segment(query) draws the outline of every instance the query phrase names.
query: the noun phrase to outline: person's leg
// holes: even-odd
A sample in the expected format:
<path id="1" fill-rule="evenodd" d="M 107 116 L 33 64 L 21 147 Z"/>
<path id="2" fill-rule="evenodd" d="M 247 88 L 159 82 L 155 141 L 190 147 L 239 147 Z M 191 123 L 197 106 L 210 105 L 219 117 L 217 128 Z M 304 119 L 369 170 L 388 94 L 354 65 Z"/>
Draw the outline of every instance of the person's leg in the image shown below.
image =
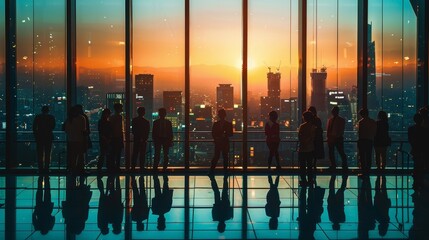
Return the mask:
<path id="1" fill-rule="evenodd" d="M 279 149 L 278 151 L 279 147 L 279 144 L 281 143 L 277 142 L 275 143 L 274 144 L 274 154 L 277 162 L 276 166 L 278 170 L 279 169 L 281 168 L 280 162 Z"/>
<path id="2" fill-rule="evenodd" d="M 214 157 L 213 158 L 211 162 L 211 171 L 213 171 L 216 167 L 220 156 L 221 150 L 221 146 L 218 146 L 220 145 L 215 143 Z"/>
<path id="3" fill-rule="evenodd" d="M 374 148 L 375 152 L 376 164 L 377 169 L 381 169 L 381 148 L 383 147 L 377 147 L 379 146 L 375 147 Z"/>
<path id="4" fill-rule="evenodd" d="M 143 141 L 142 141 L 140 145 L 140 156 L 139 160 L 140 164 L 140 170 L 143 170 L 145 168 L 145 164 L 146 152 L 147 142 Z"/>
<path id="5" fill-rule="evenodd" d="M 134 170 L 135 169 L 138 156 L 140 148 L 140 143 L 139 139 L 134 139 L 133 146 L 132 157 L 131 166 L 131 170 Z"/>
<path id="6" fill-rule="evenodd" d="M 52 141 L 47 141 L 45 144 L 44 148 L 45 164 L 44 168 L 47 170 L 48 170 L 51 162 L 51 155 L 52 145 Z"/>
<path id="7" fill-rule="evenodd" d="M 365 159 L 364 161 L 365 155 L 364 148 L 364 144 L 363 140 L 358 140 L 358 158 L 361 171 L 363 172 L 365 168 Z"/>
<path id="8" fill-rule="evenodd" d="M 44 151 L 43 146 L 43 142 L 41 141 L 37 141 L 36 143 L 37 157 L 38 163 L 38 167 L 39 171 L 42 170 L 43 170 L 43 153 Z"/>
<path id="9" fill-rule="evenodd" d="M 155 151 L 153 167 L 154 170 L 157 170 L 159 164 L 160 158 L 161 144 L 159 142 L 155 142 L 154 145 Z"/>
<path id="10" fill-rule="evenodd" d="M 382 163 L 381 161 L 382 165 L 382 169 L 385 169 L 386 168 L 387 158 L 387 147 L 383 147 L 381 150 L 381 157 Z"/>
<path id="11" fill-rule="evenodd" d="M 340 155 L 342 162 L 342 166 L 343 170 L 347 170 L 348 169 L 347 156 L 345 153 L 344 148 L 344 141 L 343 139 L 339 139 L 335 144 L 335 147 Z"/>
<path id="12" fill-rule="evenodd" d="M 335 168 L 336 167 L 335 154 L 334 150 L 335 148 L 335 143 L 328 143 L 328 153 L 330 162 L 330 166 L 331 168 Z"/>
<path id="13" fill-rule="evenodd" d="M 273 144 L 271 142 L 267 142 L 267 146 L 269 150 L 268 162 L 268 166 L 269 170 L 271 168 L 272 160 L 272 159 L 274 155 L 273 148 Z"/>
<path id="14" fill-rule="evenodd" d="M 366 171 L 369 173 L 370 170 L 372 165 L 373 146 L 373 142 L 369 140 L 367 143 L 367 158 L 366 156 L 367 162 L 367 166 L 366 164 L 367 168 Z"/>
<path id="15" fill-rule="evenodd" d="M 223 163 L 224 170 L 227 170 L 229 165 L 229 143 L 224 143 L 222 147 L 222 151 Z"/>
<path id="16" fill-rule="evenodd" d="M 169 143 L 165 142 L 162 144 L 163 152 L 163 168 L 164 170 L 167 169 L 169 161 L 169 155 L 168 157 L 169 151 L 169 147 L 170 149 Z"/>
<path id="17" fill-rule="evenodd" d="M 100 171 L 101 171 L 105 160 L 106 154 L 106 147 L 101 144 L 100 145 L 100 151 L 98 160 L 97 165 L 97 170 Z"/>
<path id="18" fill-rule="evenodd" d="M 305 153 L 301 153 L 303 152 L 299 153 L 298 152 L 298 156 L 300 175 L 300 179 L 302 183 L 306 183 L 306 164 Z"/>
<path id="19" fill-rule="evenodd" d="M 307 159 L 306 163 L 307 161 L 307 177 L 309 182 L 312 183 L 313 181 L 314 161 L 313 163 L 314 159 L 314 152 L 310 152 L 312 153 L 308 153 Z"/>

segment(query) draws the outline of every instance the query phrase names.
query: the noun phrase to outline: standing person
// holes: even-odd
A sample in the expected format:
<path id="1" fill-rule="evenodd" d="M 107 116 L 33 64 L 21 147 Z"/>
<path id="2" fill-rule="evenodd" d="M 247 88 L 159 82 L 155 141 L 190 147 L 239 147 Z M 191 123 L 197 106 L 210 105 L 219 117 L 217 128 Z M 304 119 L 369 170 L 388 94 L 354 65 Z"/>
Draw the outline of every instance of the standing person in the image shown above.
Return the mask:
<path id="1" fill-rule="evenodd" d="M 266 200 L 267 202 L 265 206 L 265 212 L 268 217 L 270 217 L 269 224 L 269 229 L 272 230 L 277 230 L 278 228 L 278 218 L 280 214 L 280 205 L 281 203 L 278 190 L 279 180 L 280 176 L 278 175 L 275 180 L 274 183 L 271 175 L 268 176 L 268 181 L 270 185 L 270 188 L 268 192 L 267 191 Z"/>
<path id="2" fill-rule="evenodd" d="M 362 171 L 363 175 L 368 174 L 371 167 L 372 161 L 373 141 L 375 136 L 377 125 L 373 119 L 369 118 L 367 109 L 362 109 L 358 112 L 362 118 L 358 123 L 358 151 L 360 167 Z"/>
<path id="3" fill-rule="evenodd" d="M 383 169 L 385 169 L 386 165 L 386 163 L 387 147 L 391 145 L 391 140 L 388 133 L 389 129 L 388 118 L 387 113 L 384 111 L 379 111 L 377 118 L 376 125 L 377 125 L 376 129 L 376 133 L 374 139 L 374 146 L 376 158 L 376 162 L 377 168 L 378 170 Z"/>
<path id="4" fill-rule="evenodd" d="M 106 160 L 106 162 L 108 161 L 109 155 L 108 156 L 109 151 L 109 147 L 111 143 L 112 136 L 110 118 L 111 113 L 110 109 L 107 108 L 102 111 L 101 119 L 98 122 L 99 140 L 100 150 L 100 154 L 98 159 L 97 168 L 100 172 Z M 110 170 L 112 167 L 107 163 L 107 166 Z"/>
<path id="5" fill-rule="evenodd" d="M 425 170 L 425 162 L 424 156 L 425 146 L 427 147 L 424 142 L 427 135 L 426 129 L 422 126 L 423 118 L 419 113 L 414 115 L 414 122 L 416 123 L 408 128 L 408 140 L 411 146 L 411 154 L 413 159 L 414 165 L 414 186 L 416 187 L 420 186 L 423 182 L 423 174 Z"/>
<path id="6" fill-rule="evenodd" d="M 316 169 L 317 164 L 316 166 L 317 159 L 324 159 L 325 152 L 324 151 L 323 135 L 323 131 L 321 119 L 317 116 L 317 111 L 315 107 L 311 106 L 307 109 L 313 114 L 313 118 L 312 122 L 315 127 L 316 125 L 316 131 L 314 141 L 314 148 L 315 146 L 314 153 L 314 157 L 313 168 Z"/>
<path id="7" fill-rule="evenodd" d="M 133 176 L 132 179 L 131 186 L 132 184 L 133 198 L 133 206 L 131 210 L 131 216 L 132 220 L 136 222 L 136 230 L 139 231 L 143 231 L 144 229 L 144 225 L 143 221 L 148 219 L 149 211 L 148 201 L 145 186 L 144 180 L 144 176 L 140 176 L 138 182 L 139 182 L 139 186 L 137 186 L 137 181 L 135 176 Z"/>
<path id="8" fill-rule="evenodd" d="M 51 192 L 49 176 L 46 175 L 45 177 L 39 176 L 38 181 L 38 185 L 36 195 L 36 203 L 34 211 L 32 215 L 32 220 L 35 231 L 40 231 L 41 235 L 45 235 L 51 230 L 52 230 L 55 223 L 55 216 L 52 215 L 54 204 L 51 200 Z"/>
<path id="9" fill-rule="evenodd" d="M 149 134 L 150 128 L 150 124 L 148 120 L 144 118 L 145 112 L 145 108 L 140 106 L 137 110 L 138 116 L 132 119 L 132 131 L 134 138 L 132 160 L 132 165 L 130 169 L 135 170 L 136 165 L 138 156 L 139 156 L 140 170 L 144 169 L 146 150 L 147 142 Z"/>
<path id="10" fill-rule="evenodd" d="M 339 116 L 339 106 L 334 106 L 331 111 L 332 117 L 328 119 L 327 128 L 327 138 L 329 153 L 330 164 L 331 164 L 330 169 L 336 169 L 335 152 L 334 154 L 335 147 L 340 154 L 342 161 L 342 166 L 343 170 L 348 170 L 347 157 L 344 151 L 344 137 L 345 123 L 345 119 Z"/>
<path id="11" fill-rule="evenodd" d="M 223 108 L 218 111 L 218 116 L 219 120 L 213 124 L 212 131 L 212 136 L 214 140 L 215 146 L 215 151 L 214 156 L 211 162 L 210 174 L 211 172 L 212 174 L 215 168 L 222 152 L 224 172 L 228 167 L 229 157 L 228 159 L 229 147 L 229 139 L 233 134 L 233 130 L 231 122 L 225 120 L 226 116 L 226 112 Z"/>
<path id="12" fill-rule="evenodd" d="M 167 175 L 163 175 L 163 186 L 161 192 L 161 187 L 158 175 L 154 174 L 153 176 L 155 196 L 152 199 L 152 214 L 159 216 L 157 222 L 157 229 L 160 231 L 164 231 L 166 227 L 166 219 L 164 215 L 170 211 L 172 206 L 173 196 L 173 189 L 170 189 L 169 184 L 169 180 Z"/>
<path id="13" fill-rule="evenodd" d="M 43 106 L 41 110 L 42 113 L 36 116 L 33 123 L 33 133 L 36 141 L 36 145 L 38 162 L 38 167 L 39 171 L 48 170 L 50 165 L 52 144 L 54 136 L 53 135 L 53 131 L 55 127 L 55 120 L 54 116 L 50 115 L 48 106 Z"/>
<path id="14" fill-rule="evenodd" d="M 90 138 L 90 132 L 91 134 L 90 128 L 89 119 L 87 115 L 85 113 L 83 109 L 83 106 L 79 104 L 75 105 L 81 115 L 85 118 L 86 128 L 85 137 L 86 135 L 85 142 L 85 150 L 84 148 L 85 154 L 89 148 L 92 148 L 92 142 Z"/>
<path id="15" fill-rule="evenodd" d="M 168 165 L 169 160 L 168 156 L 169 150 L 173 143 L 173 137 L 172 124 L 169 120 L 165 118 L 166 116 L 166 109 L 161 107 L 158 111 L 159 119 L 155 120 L 153 124 L 152 138 L 154 143 L 155 151 L 153 170 L 157 171 L 160 160 L 161 147 L 163 151 L 163 170 L 166 170 Z"/>
<path id="16" fill-rule="evenodd" d="M 112 170 L 119 171 L 120 169 L 120 164 L 121 160 L 122 150 L 124 147 L 124 142 L 123 144 L 124 139 L 123 132 L 124 127 L 123 126 L 123 118 L 121 114 L 123 110 L 123 105 L 119 103 L 115 103 L 114 105 L 114 109 L 115 113 L 110 118 L 112 135 L 111 144 L 111 154 L 110 154 Z"/>
<path id="17" fill-rule="evenodd" d="M 279 148 L 280 140 L 280 130 L 279 125 L 277 122 L 278 117 L 278 113 L 275 111 L 271 111 L 269 114 L 269 121 L 265 124 L 265 128 L 266 142 L 269 149 L 268 165 L 268 169 L 270 169 L 271 168 L 272 158 L 275 157 L 277 162 L 276 167 L 277 169 L 281 169 L 279 153 L 278 148 Z"/>
<path id="18" fill-rule="evenodd" d="M 226 175 L 223 176 L 223 181 L 222 194 L 221 194 L 215 177 L 212 174 L 209 178 L 211 182 L 211 186 L 214 193 L 214 203 L 212 209 L 212 217 L 213 221 L 218 221 L 217 229 L 219 233 L 223 233 L 226 228 L 226 221 L 233 218 L 233 208 L 231 205 L 229 194 L 229 189 L 228 176 Z"/>
<path id="19" fill-rule="evenodd" d="M 375 184 L 376 184 L 375 189 L 374 203 L 375 217 L 379 224 L 378 228 L 380 237 L 384 237 L 386 234 L 389 226 L 390 220 L 389 214 L 389 210 L 391 206 L 391 201 L 388 195 L 389 195 L 386 188 L 386 177 L 381 175 L 378 175 Z"/>
<path id="20" fill-rule="evenodd" d="M 303 119 L 304 123 L 299 126 L 298 132 L 299 144 L 298 155 L 299 159 L 301 180 L 300 181 L 300 185 L 304 186 L 308 183 L 312 184 L 313 180 L 313 167 L 314 151 L 315 147 L 314 144 L 314 140 L 317 128 L 317 127 L 312 124 L 313 116 L 314 116 L 311 112 L 307 111 L 303 113 Z M 308 176 L 308 181 L 306 180 Z"/>
<path id="21" fill-rule="evenodd" d="M 71 107 L 68 118 L 64 124 L 64 129 L 66 133 L 67 137 L 67 141 L 68 169 L 70 171 L 84 171 L 84 158 L 86 135 L 86 125 L 85 118 L 79 113 L 79 109 L 75 107 Z"/>
<path id="22" fill-rule="evenodd" d="M 343 175 L 342 177 L 342 181 L 341 186 L 336 192 L 335 190 L 335 186 L 336 176 L 332 174 L 329 184 L 329 193 L 327 201 L 328 203 L 328 207 L 327 205 L 329 219 L 332 223 L 332 229 L 336 231 L 340 231 L 340 223 L 344 223 L 346 219 L 346 217 L 344 207 L 344 193 L 346 189 L 348 175 Z"/>

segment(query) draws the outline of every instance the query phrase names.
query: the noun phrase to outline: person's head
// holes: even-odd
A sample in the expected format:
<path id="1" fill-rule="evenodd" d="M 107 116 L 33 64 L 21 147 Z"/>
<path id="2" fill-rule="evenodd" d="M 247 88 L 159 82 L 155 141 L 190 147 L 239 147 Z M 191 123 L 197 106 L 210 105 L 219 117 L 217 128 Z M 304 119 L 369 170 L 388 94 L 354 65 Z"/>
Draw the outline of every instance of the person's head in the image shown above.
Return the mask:
<path id="1" fill-rule="evenodd" d="M 340 109 L 339 108 L 338 106 L 334 106 L 331 111 L 331 114 L 334 116 L 338 116 L 339 114 Z"/>
<path id="2" fill-rule="evenodd" d="M 110 109 L 106 108 L 107 109 L 103 109 L 101 117 L 104 119 L 106 119 L 110 117 L 111 113 Z"/>
<path id="3" fill-rule="evenodd" d="M 219 109 L 218 112 L 218 117 L 221 119 L 225 119 L 226 117 L 226 111 L 223 109 Z"/>
<path id="4" fill-rule="evenodd" d="M 272 230 L 277 230 L 278 228 L 278 218 L 272 217 L 271 217 L 269 221 L 269 229 Z"/>
<path id="5" fill-rule="evenodd" d="M 226 227 L 226 225 L 224 221 L 220 221 L 218 224 L 217 229 L 219 233 L 223 233 L 225 231 Z"/>
<path id="6" fill-rule="evenodd" d="M 118 114 L 122 113 L 123 109 L 123 105 L 120 103 L 115 103 L 114 106 L 114 110 L 116 114 Z"/>
<path id="7" fill-rule="evenodd" d="M 368 117 L 369 114 L 368 109 L 364 108 L 363 108 L 359 110 L 359 115 L 363 118 L 364 118 Z"/>
<path id="8" fill-rule="evenodd" d="M 143 117 L 145 114 L 145 108 L 143 107 L 138 107 L 137 111 L 138 115 L 138 116 Z"/>
<path id="9" fill-rule="evenodd" d="M 304 122 L 309 122 L 313 120 L 314 116 L 314 114 L 309 111 L 305 111 L 302 115 Z"/>
<path id="10" fill-rule="evenodd" d="M 165 230 L 166 226 L 165 221 L 166 221 L 164 216 L 162 215 L 161 214 L 158 218 L 157 223 L 157 228 L 160 232 L 161 231 Z"/>
<path id="11" fill-rule="evenodd" d="M 158 110 L 158 114 L 161 119 L 162 117 L 162 119 L 166 117 L 167 113 L 166 109 L 164 108 L 159 108 Z"/>
<path id="12" fill-rule="evenodd" d="M 136 227 L 137 231 L 144 231 L 144 226 L 143 222 L 139 221 L 139 223 L 138 221 Z"/>
<path id="13" fill-rule="evenodd" d="M 386 122 L 388 121 L 388 116 L 386 112 L 384 111 L 379 111 L 377 117 L 377 119 L 381 121 Z"/>
<path id="14" fill-rule="evenodd" d="M 317 111 L 315 107 L 314 106 L 310 106 L 307 111 L 309 111 L 315 116 L 317 116 Z"/>
<path id="15" fill-rule="evenodd" d="M 269 114 L 269 118 L 272 122 L 276 122 L 278 119 L 278 113 L 275 111 L 271 111 Z"/>
<path id="16" fill-rule="evenodd" d="M 340 224 L 338 223 L 333 223 L 332 228 L 333 230 L 338 231 L 340 230 Z"/>
<path id="17" fill-rule="evenodd" d="M 79 104 L 76 104 L 75 106 L 78 110 L 80 114 L 84 114 L 83 106 Z"/>
<path id="18" fill-rule="evenodd" d="M 50 109 L 49 111 L 49 106 L 45 106 L 47 105 L 43 106 L 42 105 L 41 112 L 45 114 L 49 113 Z"/>
<path id="19" fill-rule="evenodd" d="M 416 113 L 413 118 L 413 119 L 416 124 L 417 125 L 421 125 L 422 121 L 423 123 L 423 118 L 421 114 L 417 113 Z"/>

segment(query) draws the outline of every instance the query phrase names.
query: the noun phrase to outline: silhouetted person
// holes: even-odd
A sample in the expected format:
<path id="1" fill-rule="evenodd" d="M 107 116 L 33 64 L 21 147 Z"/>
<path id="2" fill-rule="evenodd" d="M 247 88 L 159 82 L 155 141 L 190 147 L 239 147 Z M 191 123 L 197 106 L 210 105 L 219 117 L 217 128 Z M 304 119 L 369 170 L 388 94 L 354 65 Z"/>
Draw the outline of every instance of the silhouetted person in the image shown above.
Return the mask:
<path id="1" fill-rule="evenodd" d="M 315 187 L 311 186 L 308 189 L 308 198 L 306 199 L 307 188 L 303 187 L 299 189 L 299 215 L 298 219 L 299 223 L 299 239 L 314 239 L 314 233 L 316 229 L 316 225 L 321 222 L 321 216 L 323 212 L 323 200 L 325 192 L 325 189 L 321 188 L 318 186 Z"/>
<path id="2" fill-rule="evenodd" d="M 172 205 L 173 193 L 173 189 L 170 189 L 168 183 L 168 176 L 166 175 L 163 176 L 163 184 L 162 193 L 161 190 L 160 182 L 157 174 L 152 177 L 154 178 L 154 182 L 155 196 L 152 200 L 152 214 L 157 215 L 159 216 L 157 222 L 157 229 L 161 231 L 165 230 L 166 226 L 166 220 L 164 215 L 171 210 Z"/>
<path id="3" fill-rule="evenodd" d="M 84 169 L 84 158 L 86 137 L 86 125 L 85 118 L 79 113 L 79 109 L 75 107 L 72 107 L 68 117 L 64 124 L 64 129 L 66 133 L 67 137 L 67 142 L 68 170 L 74 172 L 82 172 Z"/>
<path id="4" fill-rule="evenodd" d="M 429 146 L 429 105 L 426 105 L 426 106 L 419 109 L 419 113 L 422 117 L 422 121 L 421 125 L 424 129 L 426 134 L 424 140 L 424 146 Z M 425 147 L 423 153 L 424 165 L 424 171 L 427 173 L 429 169 L 429 148 Z"/>
<path id="5" fill-rule="evenodd" d="M 85 227 L 85 223 L 88 218 L 89 210 L 89 203 L 92 196 L 92 191 L 90 190 L 90 186 L 85 184 L 85 177 L 80 177 L 78 183 L 76 177 L 69 177 L 67 185 L 66 200 L 61 203 L 63 208 L 62 212 L 65 223 L 66 224 L 67 234 L 74 235 L 79 235 L 83 231 Z"/>
<path id="6" fill-rule="evenodd" d="M 211 162 L 211 166 L 210 171 L 212 173 L 216 167 L 221 154 L 222 154 L 224 171 L 226 171 L 228 167 L 229 159 L 229 139 L 233 134 L 233 130 L 231 122 L 225 120 L 226 116 L 226 112 L 223 108 L 218 111 L 218 116 L 219 120 L 214 123 L 212 129 L 212 136 L 214 140 L 215 146 L 214 156 Z"/>
<path id="7" fill-rule="evenodd" d="M 102 111 L 101 119 L 98 121 L 99 141 L 100 149 L 98 162 L 97 165 L 97 169 L 100 171 L 103 167 L 105 160 L 107 168 L 111 169 L 112 167 L 113 166 L 109 166 L 110 161 L 108 160 L 109 158 L 109 153 L 111 144 L 112 134 L 112 130 L 110 121 L 110 117 L 111 111 L 107 108 Z"/>
<path id="8" fill-rule="evenodd" d="M 316 132 L 317 127 L 311 122 L 314 116 L 311 112 L 307 111 L 303 113 L 303 119 L 304 123 L 299 126 L 298 133 L 299 145 L 298 154 L 300 170 L 300 177 L 301 175 L 300 185 L 304 185 L 308 183 L 306 182 L 313 183 L 313 170 L 314 164 L 313 166 L 314 154 L 314 140 Z"/>
<path id="9" fill-rule="evenodd" d="M 211 182 L 211 186 L 213 190 L 214 194 L 214 202 L 212 210 L 212 215 L 213 221 L 219 221 L 217 228 L 218 232 L 223 233 L 226 228 L 226 221 L 233 218 L 233 208 L 231 205 L 229 195 L 229 191 L 228 176 L 226 175 L 223 176 L 223 181 L 222 196 L 221 194 L 215 178 L 212 174 L 209 178 L 210 178 Z"/>
<path id="10" fill-rule="evenodd" d="M 278 226 L 278 218 L 280 214 L 280 206 L 281 202 L 280 200 L 278 188 L 279 182 L 279 176 L 276 177 L 275 181 L 274 183 L 271 175 L 268 176 L 268 181 L 270 185 L 270 188 L 268 192 L 267 191 L 266 200 L 267 202 L 265 206 L 265 212 L 268 217 L 270 217 L 269 224 L 269 229 L 272 230 L 277 230 Z"/>
<path id="11" fill-rule="evenodd" d="M 323 131 L 321 119 L 318 117 L 316 108 L 314 106 L 310 106 L 308 109 L 313 115 L 312 123 L 316 126 L 316 131 L 314 141 L 314 157 L 313 168 L 316 169 L 317 163 L 316 165 L 317 159 L 324 159 L 325 155 L 324 148 L 323 135 Z"/>
<path id="12" fill-rule="evenodd" d="M 100 196 L 99 197 L 98 209 L 97 218 L 97 223 L 98 227 L 103 235 L 105 235 L 109 233 L 109 225 L 108 227 L 109 221 L 110 206 L 109 201 L 107 195 L 107 188 L 105 189 L 103 184 L 102 177 L 98 175 L 97 180 L 97 188 L 98 186 Z"/>
<path id="13" fill-rule="evenodd" d="M 149 134 L 150 128 L 150 124 L 148 120 L 144 118 L 145 112 L 145 108 L 140 106 L 137 110 L 138 116 L 132 119 L 132 132 L 134 137 L 133 141 L 133 147 L 132 162 L 131 169 L 134 171 L 137 163 L 137 159 L 139 156 L 140 170 L 144 170 L 146 152 L 147 142 Z"/>
<path id="14" fill-rule="evenodd" d="M 358 152 L 360 167 L 364 175 L 368 174 L 371 168 L 372 161 L 373 143 L 376 131 L 377 125 L 373 119 L 369 118 L 367 109 L 362 109 L 358 112 L 362 118 L 358 123 Z"/>
<path id="15" fill-rule="evenodd" d="M 343 171 L 348 169 L 347 157 L 344 150 L 344 137 L 345 123 L 345 119 L 339 116 L 339 106 L 334 106 L 331 111 L 332 117 L 328 119 L 327 128 L 327 139 L 329 155 L 330 163 L 330 169 L 336 169 L 336 165 L 335 154 L 334 150 L 336 148 L 341 157 Z"/>
<path id="16" fill-rule="evenodd" d="M 155 151 L 153 170 L 157 171 L 160 160 L 161 147 L 163 151 L 163 170 L 166 170 L 168 166 L 169 160 L 168 153 L 169 155 L 169 149 L 173 144 L 173 134 L 172 125 L 171 121 L 165 118 L 167 113 L 165 108 L 161 108 L 158 110 L 159 118 L 153 122 L 152 138 L 154 143 Z"/>
<path id="17" fill-rule="evenodd" d="M 139 179 L 139 186 L 137 186 L 137 184 L 136 177 L 133 177 L 131 182 L 132 186 L 133 194 L 133 206 L 131 210 L 131 216 L 132 220 L 136 222 L 136 227 L 137 231 L 143 231 L 144 229 L 144 225 L 143 221 L 148 219 L 149 212 L 148 201 L 146 193 L 145 185 L 144 180 L 144 176 L 140 176 Z"/>
<path id="18" fill-rule="evenodd" d="M 411 195 L 414 206 L 412 213 L 413 215 L 412 219 L 413 223 L 409 231 L 409 239 L 419 239 L 424 240 L 428 239 L 429 233 L 429 223 L 428 219 L 429 213 L 429 206 L 428 202 L 429 198 L 429 192 L 427 187 L 423 189 L 415 188 L 415 192 Z"/>
<path id="19" fill-rule="evenodd" d="M 344 193 L 346 188 L 347 180 L 347 175 L 342 176 L 342 183 L 340 188 L 336 191 L 335 190 L 335 184 L 336 176 L 332 175 L 330 179 L 329 186 L 329 195 L 327 200 L 328 204 L 328 211 L 329 219 L 332 223 L 332 229 L 337 231 L 340 230 L 340 223 L 344 223 L 346 219 L 344 208 Z"/>
<path id="20" fill-rule="evenodd" d="M 278 150 L 280 142 L 280 128 L 278 122 L 277 124 L 278 117 L 278 113 L 275 111 L 271 111 L 269 114 L 269 121 L 265 124 L 265 128 L 266 142 L 269 149 L 268 166 L 269 170 L 271 167 L 271 165 L 273 157 L 275 157 L 277 162 L 276 163 L 276 168 L 279 169 L 281 168 L 280 161 L 279 152 Z"/>
<path id="21" fill-rule="evenodd" d="M 389 209 L 391 206 L 391 201 L 388 196 L 388 194 L 386 188 L 386 177 L 384 176 L 378 175 L 376 181 L 374 201 L 375 217 L 379 224 L 378 228 L 380 236 L 385 236 L 387 232 L 390 220 L 389 213 Z"/>
<path id="22" fill-rule="evenodd" d="M 90 133 L 91 133 L 90 129 L 90 125 L 88 116 L 85 113 L 83 109 L 83 106 L 79 104 L 78 104 L 74 106 L 78 109 L 80 115 L 81 114 L 85 119 L 86 126 L 85 137 L 86 135 L 84 149 L 85 153 L 90 148 L 92 148 L 92 142 L 90 138 Z"/>
<path id="23" fill-rule="evenodd" d="M 34 118 L 33 125 L 33 132 L 35 139 L 36 143 L 38 166 L 39 171 L 48 170 L 51 160 L 51 154 L 52 144 L 54 136 L 53 135 L 53 131 L 55 127 L 55 120 L 54 116 L 50 115 L 48 106 L 43 106 L 41 110 L 42 113 L 38 115 Z"/>
<path id="24" fill-rule="evenodd" d="M 122 193 L 119 178 L 119 176 L 112 176 L 112 175 L 108 177 L 107 182 L 107 189 L 108 191 L 107 196 L 110 216 L 109 221 L 112 225 L 112 232 L 115 234 L 120 234 L 122 229 L 122 224 L 124 212 L 124 206 L 122 202 Z"/>
<path id="25" fill-rule="evenodd" d="M 110 159 L 111 157 L 111 164 L 116 172 L 120 170 L 120 168 L 122 151 L 124 147 L 124 141 L 123 128 L 124 130 L 123 118 L 121 114 L 123 110 L 123 105 L 119 103 L 115 103 L 114 106 L 114 114 L 110 117 L 111 129 L 112 133 L 111 146 Z"/>
<path id="26" fill-rule="evenodd" d="M 389 133 L 389 129 L 388 118 L 387 113 L 383 111 L 379 111 L 377 118 L 376 124 L 377 124 L 375 137 L 374 138 L 374 145 L 376 160 L 377 169 L 385 169 L 386 165 L 387 157 L 387 147 L 391 145 L 391 141 L 388 131 Z"/>
<path id="27" fill-rule="evenodd" d="M 414 115 L 414 120 L 415 124 L 408 128 L 408 140 L 411 146 L 411 154 L 413 159 L 414 165 L 414 184 L 416 187 L 422 184 L 423 180 L 423 175 L 425 171 L 425 159 L 424 154 L 428 145 L 425 144 L 425 139 L 429 137 L 426 129 L 422 125 L 423 117 L 418 113 Z"/>
<path id="28" fill-rule="evenodd" d="M 42 235 L 46 235 L 50 230 L 52 230 L 55 223 L 55 216 L 52 216 L 53 208 L 54 204 L 51 200 L 50 183 L 49 176 L 39 176 L 38 181 L 38 186 L 36 194 L 36 205 L 32 217 L 33 226 L 36 231 L 40 231 Z M 43 179 L 44 181 L 44 187 L 43 184 Z"/>
<path id="29" fill-rule="evenodd" d="M 374 208 L 372 200 L 371 185 L 370 181 L 369 176 L 363 176 L 358 183 L 358 239 L 369 239 L 369 230 L 375 230 L 375 223 Z"/>

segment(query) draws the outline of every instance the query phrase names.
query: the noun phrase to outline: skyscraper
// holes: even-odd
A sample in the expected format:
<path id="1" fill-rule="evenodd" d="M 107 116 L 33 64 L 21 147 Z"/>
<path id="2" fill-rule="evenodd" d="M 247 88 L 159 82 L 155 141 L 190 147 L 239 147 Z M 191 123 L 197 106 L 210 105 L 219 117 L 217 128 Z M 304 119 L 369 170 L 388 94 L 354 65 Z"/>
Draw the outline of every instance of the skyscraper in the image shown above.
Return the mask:
<path id="1" fill-rule="evenodd" d="M 218 84 L 220 85 L 216 88 L 217 98 L 217 110 L 221 109 L 222 108 L 228 111 L 233 110 L 234 106 L 233 99 L 234 101 L 233 94 L 233 89 L 234 89 L 231 84 Z"/>
<path id="2" fill-rule="evenodd" d="M 271 68 L 267 68 L 270 70 L 267 74 L 267 86 L 268 84 L 267 96 L 265 96 L 261 97 L 261 103 L 260 101 L 261 111 L 261 118 L 265 118 L 271 110 L 272 111 L 280 111 L 280 85 L 281 75 L 280 71 L 275 73 L 271 72 Z"/>
<path id="3" fill-rule="evenodd" d="M 326 90 L 326 80 L 327 76 L 326 67 L 323 66 L 320 70 L 321 71 L 317 71 L 317 69 L 313 69 L 311 73 L 310 72 L 311 80 L 311 84 L 312 88 L 311 95 L 311 106 L 313 106 L 318 110 L 316 111 L 326 112 L 326 98 L 325 94 Z"/>
<path id="4" fill-rule="evenodd" d="M 147 119 L 152 120 L 153 109 L 154 89 L 153 85 L 154 75 L 150 74 L 139 74 L 135 76 L 135 92 L 136 96 L 135 101 L 135 107 L 141 107 L 141 106 L 145 107 L 146 111 Z"/>
<path id="5" fill-rule="evenodd" d="M 167 110 L 167 114 L 173 114 L 177 115 L 182 113 L 182 91 L 163 91 L 163 105 Z"/>
<path id="6" fill-rule="evenodd" d="M 376 82 L 375 49 L 375 41 L 372 40 L 372 25 L 368 23 L 368 73 L 367 80 L 368 78 L 367 100 L 367 106 L 370 111 L 378 111 L 379 104 L 378 104 L 376 92 Z"/>

